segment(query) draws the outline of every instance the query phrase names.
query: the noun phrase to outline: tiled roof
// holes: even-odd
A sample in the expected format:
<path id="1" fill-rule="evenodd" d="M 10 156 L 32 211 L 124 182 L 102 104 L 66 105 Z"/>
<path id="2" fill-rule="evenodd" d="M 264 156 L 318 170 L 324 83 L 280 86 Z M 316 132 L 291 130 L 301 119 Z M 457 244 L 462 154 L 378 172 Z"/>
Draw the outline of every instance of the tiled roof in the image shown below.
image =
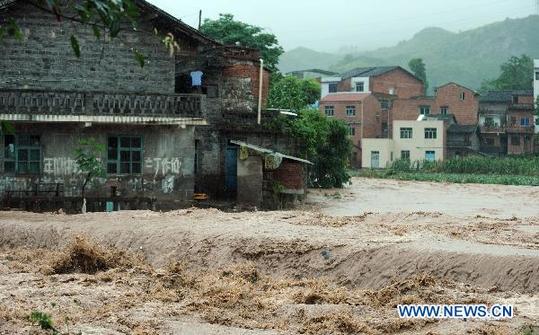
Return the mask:
<path id="1" fill-rule="evenodd" d="M 332 102 L 361 102 L 366 98 L 372 94 L 368 93 L 330 93 L 321 100 L 321 103 Z"/>
<path id="2" fill-rule="evenodd" d="M 340 75 L 345 79 L 346 79 L 354 77 L 372 77 L 381 75 L 394 70 L 400 68 L 399 66 L 382 66 L 378 67 L 369 67 L 357 68 L 349 71 L 342 74 Z"/>
<path id="3" fill-rule="evenodd" d="M 533 96 L 533 90 L 502 90 L 498 91 L 489 91 L 480 95 L 480 102 L 509 103 L 513 102 L 513 96 Z"/>

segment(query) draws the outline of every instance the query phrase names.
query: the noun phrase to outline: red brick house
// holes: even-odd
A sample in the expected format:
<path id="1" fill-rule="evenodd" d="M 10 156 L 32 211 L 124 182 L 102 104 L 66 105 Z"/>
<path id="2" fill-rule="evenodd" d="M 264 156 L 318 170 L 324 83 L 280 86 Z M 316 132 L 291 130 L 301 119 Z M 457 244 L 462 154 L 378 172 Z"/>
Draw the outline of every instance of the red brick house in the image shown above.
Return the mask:
<path id="1" fill-rule="evenodd" d="M 343 121 L 348 124 L 350 136 L 353 143 L 353 149 L 352 156 L 350 160 L 353 167 L 361 167 L 361 138 L 382 138 L 384 134 L 382 127 L 382 123 L 387 119 L 387 111 L 385 118 L 380 101 L 374 94 L 349 92 L 347 93 L 336 93 L 330 94 L 323 98 L 320 103 L 320 109 L 322 113 L 328 117 L 336 118 Z"/>

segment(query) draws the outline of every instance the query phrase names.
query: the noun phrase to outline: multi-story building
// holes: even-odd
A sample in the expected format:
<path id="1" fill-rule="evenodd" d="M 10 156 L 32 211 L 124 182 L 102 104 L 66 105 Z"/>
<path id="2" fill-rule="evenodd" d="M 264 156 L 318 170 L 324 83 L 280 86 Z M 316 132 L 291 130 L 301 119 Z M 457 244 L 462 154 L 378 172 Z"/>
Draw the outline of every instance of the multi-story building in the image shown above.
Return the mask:
<path id="1" fill-rule="evenodd" d="M 426 117 L 420 120 L 412 121 L 396 120 L 393 124 L 393 138 L 381 139 L 367 138 L 363 139 L 362 164 L 362 168 L 386 168 L 394 161 L 400 159 L 410 160 L 410 162 L 433 161 L 444 160 L 446 156 L 447 140 L 446 133 L 448 126 L 447 121 Z"/>
<path id="2" fill-rule="evenodd" d="M 75 151 L 81 139 L 91 138 L 107 148 L 101 158 L 107 175 L 97 179 L 88 186 L 86 196 L 101 208 L 103 202 L 112 199 L 123 208 L 177 207 L 192 199 L 194 189 L 211 194 L 235 193 L 237 146 L 230 144 L 231 140 L 244 140 L 257 145 L 281 149 L 289 144 L 288 140 L 256 125 L 259 88 L 263 84 L 262 102 L 266 101 L 269 75 L 264 69 L 263 83 L 259 83 L 260 71 L 260 55 L 256 50 L 225 46 L 210 39 L 144 0 L 135 0 L 143 18 L 137 31 L 124 29 L 118 38 L 104 43 L 95 39 L 91 27 L 73 22 L 65 24 L 46 12 L 25 1 L 0 2 L 0 16 L 17 20 L 24 35 L 22 41 L 6 36 L 2 39 L 2 56 L 0 60 L 0 120 L 7 121 L 16 129 L 13 134 L 3 134 L 0 141 L 0 197 L 14 203 L 36 204 L 53 196 L 65 208 L 79 206 L 84 177 L 75 160 Z M 181 50 L 172 58 L 156 34 L 151 33 L 155 27 L 173 34 Z M 80 58 L 75 57 L 69 45 L 68 37 L 72 34 L 78 35 L 82 53 Z M 141 68 L 132 55 L 132 47 L 146 56 L 145 67 Z"/>
<path id="3" fill-rule="evenodd" d="M 322 89 L 322 98 L 329 93 L 345 92 L 368 93 L 379 93 L 392 95 L 404 99 L 422 95 L 424 94 L 424 86 L 423 82 L 408 71 L 399 66 L 386 66 L 382 67 L 377 67 L 357 68 L 337 76 L 324 77 L 321 79 Z"/>
<path id="4" fill-rule="evenodd" d="M 498 155 L 507 155 L 528 154 L 534 152 L 533 144 L 534 128 L 534 114 L 533 91 L 516 91 L 491 91 L 487 92 L 480 97 L 479 123 L 480 130 L 481 144 L 480 150 L 484 153 Z"/>
<path id="5" fill-rule="evenodd" d="M 479 96 L 477 92 L 455 83 L 449 83 L 436 88 L 434 96 L 418 96 L 407 99 L 400 99 L 396 100 L 393 108 L 393 120 L 415 120 L 421 115 L 443 115 L 453 115 L 458 125 L 477 125 L 478 120 Z"/>

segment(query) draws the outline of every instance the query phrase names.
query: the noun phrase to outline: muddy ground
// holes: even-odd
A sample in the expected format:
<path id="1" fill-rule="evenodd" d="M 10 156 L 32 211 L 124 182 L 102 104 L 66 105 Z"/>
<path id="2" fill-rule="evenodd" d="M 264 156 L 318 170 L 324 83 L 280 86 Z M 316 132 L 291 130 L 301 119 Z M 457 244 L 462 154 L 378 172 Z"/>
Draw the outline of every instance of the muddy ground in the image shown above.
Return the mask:
<path id="1" fill-rule="evenodd" d="M 108 214 L 101 213 L 71 216 L 53 213 L 0 212 L 0 334 L 47 334 L 28 318 L 34 310 L 50 314 L 55 328 L 62 334 L 481 334 L 533 334 L 539 322 L 539 188 L 475 185 L 452 185 L 355 178 L 352 186 L 344 190 L 312 191 L 304 208 L 292 211 L 227 213 L 212 209 L 192 209 L 163 213 L 132 211 Z M 516 306 L 516 318 L 504 321 L 454 320 L 399 320 L 394 306 L 401 303 L 507 303 Z"/>

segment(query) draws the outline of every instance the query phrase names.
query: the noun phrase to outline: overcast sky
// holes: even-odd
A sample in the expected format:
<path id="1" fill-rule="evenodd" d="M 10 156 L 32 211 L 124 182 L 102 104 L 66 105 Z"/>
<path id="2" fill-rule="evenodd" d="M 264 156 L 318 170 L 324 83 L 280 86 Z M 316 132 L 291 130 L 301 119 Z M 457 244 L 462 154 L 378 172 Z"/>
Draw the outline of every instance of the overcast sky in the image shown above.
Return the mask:
<path id="1" fill-rule="evenodd" d="M 204 18 L 216 19 L 219 13 L 232 13 L 238 19 L 247 23 L 260 26 L 277 35 L 282 46 L 287 50 L 302 46 L 322 51 L 336 51 L 343 46 L 356 47 L 367 50 L 383 46 L 390 46 L 402 40 L 408 39 L 423 28 L 435 26 L 456 32 L 503 20 L 508 17 L 512 18 L 523 17 L 536 13 L 536 0 L 199 0 L 195 1 L 175 0 L 149 0 L 154 4 L 187 23 L 196 27 L 198 23 L 198 11 L 202 9 Z"/>

